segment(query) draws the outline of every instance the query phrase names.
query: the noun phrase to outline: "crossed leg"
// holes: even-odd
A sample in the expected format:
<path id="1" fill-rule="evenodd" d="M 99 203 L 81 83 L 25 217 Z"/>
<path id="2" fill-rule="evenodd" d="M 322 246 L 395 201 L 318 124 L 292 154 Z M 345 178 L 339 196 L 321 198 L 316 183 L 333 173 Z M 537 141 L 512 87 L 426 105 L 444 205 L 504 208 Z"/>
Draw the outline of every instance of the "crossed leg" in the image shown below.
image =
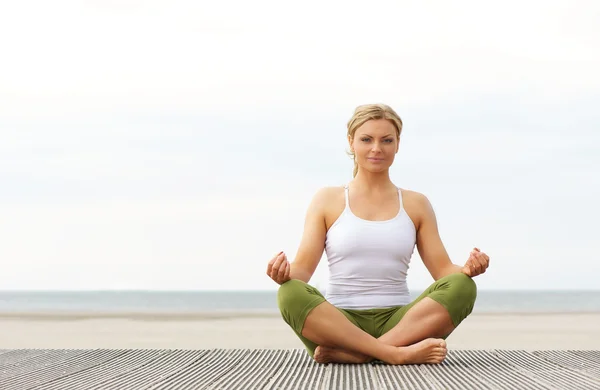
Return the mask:
<path id="1" fill-rule="evenodd" d="M 377 339 L 384 344 L 397 347 L 412 347 L 405 349 L 406 353 L 412 352 L 413 358 L 408 360 L 427 363 L 439 363 L 445 358 L 447 351 L 446 344 L 444 340 L 455 328 L 449 313 L 444 306 L 430 298 L 425 297 L 408 310 L 400 322 L 389 331 Z M 320 345 L 315 349 L 314 358 L 318 363 L 366 363 L 372 361 L 374 357 L 362 353 L 324 345 Z M 322 325 L 318 323 L 319 318 L 309 316 L 306 321 L 309 326 L 317 328 Z"/>
<path id="2" fill-rule="evenodd" d="M 287 323 L 302 337 L 310 352 L 312 344 L 314 351 L 313 357 L 317 362 L 362 363 L 377 359 L 392 364 L 439 363 L 446 357 L 446 344 L 444 340 L 454 329 L 472 310 L 476 295 L 476 288 L 474 282 L 464 274 L 454 274 L 441 279 L 433 284 L 418 298 L 410 304 L 402 308 L 389 319 L 382 336 L 376 338 L 357 327 L 338 309 L 328 302 L 316 291 L 321 298 L 316 297 L 309 286 L 300 281 L 291 281 L 289 289 L 295 289 L 294 294 L 282 294 L 280 289 L 280 308 Z M 306 312 L 290 316 L 289 306 L 310 307 Z M 294 303 L 282 298 L 293 297 Z M 313 293 L 309 298 L 305 292 Z"/>

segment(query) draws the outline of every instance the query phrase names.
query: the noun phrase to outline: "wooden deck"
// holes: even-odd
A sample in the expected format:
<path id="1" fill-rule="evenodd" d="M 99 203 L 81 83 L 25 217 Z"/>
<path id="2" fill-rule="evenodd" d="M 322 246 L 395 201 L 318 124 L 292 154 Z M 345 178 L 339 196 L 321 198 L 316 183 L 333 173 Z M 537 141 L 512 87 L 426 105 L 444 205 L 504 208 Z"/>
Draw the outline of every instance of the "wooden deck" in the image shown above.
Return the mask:
<path id="1" fill-rule="evenodd" d="M 244 349 L 190 350 L 96 349 L 90 350 L 21 349 L 17 350 L 0 350 L 0 390 L 133 389 L 320 389 L 578 389 L 600 389 L 600 351 L 536 351 L 532 352 L 509 350 L 465 351 L 450 351 L 447 360 L 439 365 L 391 366 L 377 363 L 360 365 L 318 364 L 311 360 L 303 350 L 250 350 Z"/>

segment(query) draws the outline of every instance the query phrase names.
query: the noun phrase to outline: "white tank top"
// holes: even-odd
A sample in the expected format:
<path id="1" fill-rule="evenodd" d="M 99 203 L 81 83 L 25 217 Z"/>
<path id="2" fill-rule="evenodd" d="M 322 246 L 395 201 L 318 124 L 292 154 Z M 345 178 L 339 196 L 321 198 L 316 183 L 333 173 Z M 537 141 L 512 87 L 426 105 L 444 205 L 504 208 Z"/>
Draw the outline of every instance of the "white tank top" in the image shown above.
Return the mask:
<path id="1" fill-rule="evenodd" d="M 342 213 L 327 232 L 325 249 L 328 261 L 329 279 L 325 298 L 334 306 L 347 309 L 363 309 L 380 308 L 405 305 L 411 302 L 406 277 L 410 262 L 416 243 L 416 228 L 403 207 L 401 190 L 398 188 L 400 207 L 398 214 L 392 219 L 381 221 L 371 221 L 362 219 L 353 214 L 349 206 L 348 185 L 345 185 L 345 207 Z"/>

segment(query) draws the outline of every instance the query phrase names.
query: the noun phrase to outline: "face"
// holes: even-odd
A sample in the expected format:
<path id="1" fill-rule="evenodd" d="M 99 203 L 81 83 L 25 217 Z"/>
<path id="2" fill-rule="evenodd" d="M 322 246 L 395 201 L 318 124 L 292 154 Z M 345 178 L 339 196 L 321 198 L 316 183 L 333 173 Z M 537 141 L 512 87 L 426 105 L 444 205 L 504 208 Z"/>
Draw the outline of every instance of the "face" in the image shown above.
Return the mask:
<path id="1" fill-rule="evenodd" d="M 391 166 L 398 151 L 399 145 L 396 129 L 394 125 L 389 121 L 384 119 L 369 120 L 356 130 L 353 138 L 349 138 L 350 147 L 354 152 L 356 161 L 359 166 L 372 172 L 377 172 L 384 171 Z"/>

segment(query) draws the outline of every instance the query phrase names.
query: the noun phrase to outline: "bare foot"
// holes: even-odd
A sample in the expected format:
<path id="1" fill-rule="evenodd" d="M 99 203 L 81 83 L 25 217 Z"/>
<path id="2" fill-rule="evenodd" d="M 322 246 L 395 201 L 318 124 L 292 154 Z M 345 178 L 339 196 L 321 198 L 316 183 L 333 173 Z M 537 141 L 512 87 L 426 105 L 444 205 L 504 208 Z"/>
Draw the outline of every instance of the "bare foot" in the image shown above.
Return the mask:
<path id="1" fill-rule="evenodd" d="M 429 338 L 412 345 L 404 347 L 398 347 L 398 355 L 391 364 L 439 364 L 445 359 L 447 352 L 447 343 L 442 339 Z"/>
<path id="2" fill-rule="evenodd" d="M 358 364 L 369 362 L 374 359 L 369 357 L 369 356 L 354 352 L 323 346 L 317 346 L 314 353 L 314 360 L 320 363 L 335 363 Z"/>

